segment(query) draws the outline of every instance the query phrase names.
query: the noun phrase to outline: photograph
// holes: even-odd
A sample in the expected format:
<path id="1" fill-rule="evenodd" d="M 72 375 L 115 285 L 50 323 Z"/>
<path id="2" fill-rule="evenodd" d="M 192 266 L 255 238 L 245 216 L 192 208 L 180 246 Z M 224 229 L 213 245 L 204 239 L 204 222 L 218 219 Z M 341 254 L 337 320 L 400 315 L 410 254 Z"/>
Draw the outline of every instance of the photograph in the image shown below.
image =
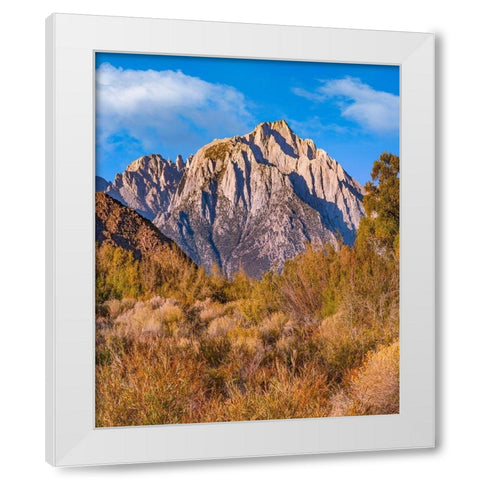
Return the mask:
<path id="1" fill-rule="evenodd" d="M 386 65 L 101 52 L 95 52 L 95 428 L 104 427 L 300 419 L 372 415 L 400 414 L 399 343 L 400 251 L 400 66 Z"/>

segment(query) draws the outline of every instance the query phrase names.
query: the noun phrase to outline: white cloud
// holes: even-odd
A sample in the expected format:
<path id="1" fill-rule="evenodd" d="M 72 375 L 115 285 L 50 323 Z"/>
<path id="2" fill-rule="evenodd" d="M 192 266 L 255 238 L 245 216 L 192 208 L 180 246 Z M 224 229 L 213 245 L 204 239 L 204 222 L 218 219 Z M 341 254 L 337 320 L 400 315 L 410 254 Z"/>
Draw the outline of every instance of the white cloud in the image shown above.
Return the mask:
<path id="1" fill-rule="evenodd" d="M 104 140 L 117 132 L 122 132 L 139 140 L 147 151 L 159 144 L 180 145 L 183 151 L 196 143 L 202 134 L 211 134 L 212 138 L 217 132 L 239 131 L 248 130 L 250 117 L 243 94 L 231 86 L 210 83 L 198 78 L 186 75 L 180 71 L 131 70 L 114 67 L 106 62 L 97 69 L 96 84 L 96 98 L 97 120 L 100 138 Z"/>
<path id="2" fill-rule="evenodd" d="M 297 95 L 303 97 L 315 102 L 322 102 L 332 99 L 336 99 L 341 110 L 341 115 L 347 119 L 354 121 L 366 129 L 375 132 L 386 132 L 398 130 L 399 124 L 399 97 L 390 93 L 375 90 L 367 84 L 363 83 L 357 78 L 345 77 L 346 78 L 323 81 L 321 85 L 312 92 L 299 88 L 291 90 Z"/>
<path id="3" fill-rule="evenodd" d="M 295 132 L 303 138 L 312 138 L 321 139 L 323 134 L 327 132 L 332 134 L 343 135 L 349 131 L 347 127 L 332 123 L 324 123 L 320 117 L 316 115 L 316 116 L 309 117 L 301 121 L 293 119 L 288 119 L 289 124 Z"/>
<path id="4" fill-rule="evenodd" d="M 325 96 L 321 95 L 318 93 L 314 92 L 310 92 L 302 88 L 298 87 L 291 88 L 293 93 L 299 96 L 307 99 L 313 101 L 320 102 L 325 100 Z"/>

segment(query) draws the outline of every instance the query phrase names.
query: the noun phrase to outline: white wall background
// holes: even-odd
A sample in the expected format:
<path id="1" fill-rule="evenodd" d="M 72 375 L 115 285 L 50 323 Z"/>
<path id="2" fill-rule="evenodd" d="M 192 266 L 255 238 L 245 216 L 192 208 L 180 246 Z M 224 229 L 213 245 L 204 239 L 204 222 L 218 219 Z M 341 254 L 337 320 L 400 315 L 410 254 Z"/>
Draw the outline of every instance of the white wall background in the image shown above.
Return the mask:
<path id="1" fill-rule="evenodd" d="M 479 145 L 479 48 L 478 18 L 472 1 L 449 2 L 409 0 L 390 2 L 383 0 L 340 0 L 327 2 L 302 0 L 243 0 L 236 2 L 225 0 L 178 0 L 167 2 L 143 0 L 96 1 L 92 0 L 18 0 L 4 4 L 1 17 L 1 99 L 0 228 L 2 283 L 0 316 L 2 323 L 0 346 L 1 363 L 0 474 L 3 478 L 151 478 L 161 476 L 174 479 L 275 478 L 396 479 L 449 476 L 460 478 L 478 478 L 479 378 L 477 367 L 480 335 L 478 305 L 479 293 Z M 198 462 L 191 464 L 152 465 L 82 469 L 54 469 L 43 462 L 44 410 L 44 281 L 44 18 L 53 12 L 64 12 L 250 22 L 435 32 L 437 36 L 437 133 L 438 245 L 438 449 L 432 450 L 211 462 Z"/>

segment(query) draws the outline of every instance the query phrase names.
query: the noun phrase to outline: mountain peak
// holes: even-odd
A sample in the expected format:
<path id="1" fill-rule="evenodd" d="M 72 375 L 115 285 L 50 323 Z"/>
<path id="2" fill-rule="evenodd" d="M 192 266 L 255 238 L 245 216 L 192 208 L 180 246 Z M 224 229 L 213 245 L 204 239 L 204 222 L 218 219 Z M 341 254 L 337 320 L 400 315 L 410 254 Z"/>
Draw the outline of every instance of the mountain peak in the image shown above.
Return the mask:
<path id="1" fill-rule="evenodd" d="M 284 119 L 271 122 L 262 122 L 252 131 L 244 135 L 215 140 L 201 148 L 193 157 L 165 213 L 160 212 L 153 222 L 163 233 L 176 242 L 185 253 L 197 263 L 210 270 L 215 263 L 229 276 L 241 268 L 249 275 L 259 279 L 264 272 L 274 268 L 282 268 L 286 260 L 303 250 L 305 242 L 337 243 L 336 236 L 339 232 L 346 244 L 353 244 L 360 219 L 364 214 L 361 189 L 325 151 L 317 149 L 312 140 L 299 138 Z"/>
<path id="2" fill-rule="evenodd" d="M 125 171 L 116 175 L 113 183 L 107 186 L 104 190 L 107 194 L 124 204 L 130 206 L 147 219 L 152 220 L 160 210 L 166 210 L 182 176 L 185 166 L 181 156 L 177 157 L 176 163 L 167 160 L 157 153 L 140 157 L 128 165 Z"/>
<path id="3" fill-rule="evenodd" d="M 160 161 L 166 161 L 159 155 L 147 155 L 140 157 L 135 160 L 129 164 L 126 168 L 126 171 L 132 172 L 136 172 L 137 171 L 145 168 L 146 166 L 151 164 L 152 160 L 154 160 L 158 163 Z"/>
<path id="4" fill-rule="evenodd" d="M 270 122 L 262 122 L 256 126 L 255 131 L 262 131 L 266 133 L 271 133 L 273 130 L 281 134 L 288 134 L 292 136 L 293 132 L 288 123 L 283 119 Z"/>

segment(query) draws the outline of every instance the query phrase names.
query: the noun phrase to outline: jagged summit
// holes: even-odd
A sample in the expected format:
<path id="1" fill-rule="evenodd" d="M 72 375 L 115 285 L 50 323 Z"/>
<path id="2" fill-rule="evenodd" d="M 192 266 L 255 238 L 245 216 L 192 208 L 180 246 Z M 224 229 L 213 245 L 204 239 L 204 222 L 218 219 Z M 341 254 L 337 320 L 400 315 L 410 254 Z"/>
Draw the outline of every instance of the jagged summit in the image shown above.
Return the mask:
<path id="1" fill-rule="evenodd" d="M 284 139 L 291 139 L 296 136 L 286 121 L 282 119 L 280 120 L 268 122 L 268 121 L 261 122 L 250 132 L 243 135 L 237 135 L 232 137 L 216 138 L 201 148 L 203 149 L 211 146 L 228 142 L 232 143 L 239 140 L 257 136 L 260 138 L 268 137 L 276 134 L 284 136 Z"/>
<path id="2" fill-rule="evenodd" d="M 156 170 L 157 171 L 161 169 L 163 164 L 168 161 L 159 154 L 152 154 L 150 155 L 145 155 L 133 161 L 127 166 L 125 171 L 131 172 L 135 172 L 147 169 L 152 171 Z"/>
<path id="3" fill-rule="evenodd" d="M 183 175 L 185 166 L 181 157 L 174 163 L 157 154 L 153 154 L 141 157 L 130 163 L 124 172 L 116 175 L 113 183 L 107 186 L 104 191 L 113 198 L 134 209 L 143 216 L 152 221 L 160 211 L 167 211 L 170 201 Z"/>
<path id="4" fill-rule="evenodd" d="M 288 124 L 284 119 L 273 121 L 265 121 L 260 123 L 255 127 L 254 131 L 261 130 L 265 132 L 278 131 L 276 132 L 282 133 L 293 134 L 292 130 Z"/>

